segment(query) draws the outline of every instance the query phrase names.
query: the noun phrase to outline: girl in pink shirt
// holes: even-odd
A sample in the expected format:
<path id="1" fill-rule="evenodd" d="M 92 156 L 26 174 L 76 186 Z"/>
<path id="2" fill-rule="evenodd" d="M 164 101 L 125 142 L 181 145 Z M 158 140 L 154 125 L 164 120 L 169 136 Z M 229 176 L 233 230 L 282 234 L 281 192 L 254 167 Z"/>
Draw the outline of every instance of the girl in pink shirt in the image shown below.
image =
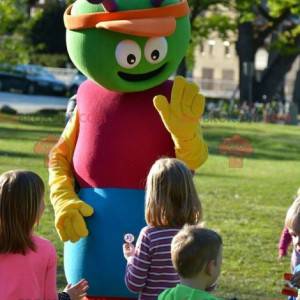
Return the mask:
<path id="1" fill-rule="evenodd" d="M 56 288 L 56 267 L 57 261 L 55 248 L 49 241 L 33 234 L 34 227 L 41 217 L 45 207 L 44 200 L 44 185 L 40 177 L 33 172 L 25 171 L 10 171 L 0 175 L 0 300 L 57 300 L 58 296 Z M 72 287 L 68 285 L 66 291 L 60 295 L 62 299 L 80 299 L 84 296 L 87 285 L 86 281 L 82 281 Z"/>

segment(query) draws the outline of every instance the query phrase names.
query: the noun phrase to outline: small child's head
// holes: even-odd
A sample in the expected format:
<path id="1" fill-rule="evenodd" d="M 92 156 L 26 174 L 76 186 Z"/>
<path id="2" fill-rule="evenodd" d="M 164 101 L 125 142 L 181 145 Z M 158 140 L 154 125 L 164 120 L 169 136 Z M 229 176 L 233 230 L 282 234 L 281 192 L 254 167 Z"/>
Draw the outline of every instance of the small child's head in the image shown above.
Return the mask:
<path id="1" fill-rule="evenodd" d="M 164 158 L 156 161 L 148 174 L 146 188 L 146 206 L 145 215 L 147 224 L 157 227 L 181 227 L 185 224 L 196 224 L 202 219 L 202 213 L 201 204 L 194 185 L 191 172 L 184 163 L 176 159 L 168 158 Z"/>
<path id="2" fill-rule="evenodd" d="M 5 173 L 0 176 L 0 253 L 20 253 L 25 254 L 28 249 L 35 250 L 35 246 L 31 238 L 34 225 L 39 220 L 44 208 L 44 185 L 42 179 L 36 174 L 32 172 L 19 170 L 15 171 L 10 171 Z"/>
<path id="3" fill-rule="evenodd" d="M 214 231 L 203 228 L 199 225 L 195 225 L 191 226 L 186 226 L 181 230 L 178 233 L 173 239 L 171 246 L 171 254 L 174 267 L 182 279 L 191 280 L 199 280 L 207 288 L 213 285 L 217 280 L 220 274 L 222 259 L 222 238 Z"/>
<path id="4" fill-rule="evenodd" d="M 294 201 L 292 205 L 289 208 L 286 215 L 285 222 L 285 227 L 288 228 L 293 240 L 294 247 L 297 247 L 299 251 L 300 249 L 300 194 Z"/>

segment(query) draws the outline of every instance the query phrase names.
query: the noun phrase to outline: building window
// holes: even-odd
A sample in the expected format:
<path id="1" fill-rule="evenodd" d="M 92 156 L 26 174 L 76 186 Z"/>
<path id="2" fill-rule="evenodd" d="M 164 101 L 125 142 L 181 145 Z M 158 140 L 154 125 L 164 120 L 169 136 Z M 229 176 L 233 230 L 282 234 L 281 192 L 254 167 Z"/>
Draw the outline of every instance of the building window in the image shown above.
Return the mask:
<path id="1" fill-rule="evenodd" d="M 230 69 L 223 69 L 222 72 L 222 79 L 221 84 L 220 86 L 221 90 L 226 91 L 231 91 L 233 90 L 232 87 L 234 80 L 234 70 Z"/>
<path id="2" fill-rule="evenodd" d="M 222 79 L 224 80 L 233 81 L 234 79 L 234 70 L 230 69 L 223 69 L 222 72 Z"/>
<path id="3" fill-rule="evenodd" d="M 203 57 L 205 54 L 205 47 L 204 43 L 200 43 L 200 53 Z"/>
<path id="4" fill-rule="evenodd" d="M 231 56 L 230 53 L 231 55 L 230 50 L 230 42 L 228 41 L 224 41 L 223 45 L 224 43 L 224 53 L 225 57 L 229 57 Z"/>
<path id="5" fill-rule="evenodd" d="M 211 90 L 213 90 L 213 85 L 214 73 L 214 69 L 210 68 L 203 68 L 202 71 L 202 89 Z"/>
<path id="6" fill-rule="evenodd" d="M 214 47 L 216 43 L 214 40 L 210 40 L 208 41 L 209 51 L 209 55 L 213 56 L 214 54 Z"/>

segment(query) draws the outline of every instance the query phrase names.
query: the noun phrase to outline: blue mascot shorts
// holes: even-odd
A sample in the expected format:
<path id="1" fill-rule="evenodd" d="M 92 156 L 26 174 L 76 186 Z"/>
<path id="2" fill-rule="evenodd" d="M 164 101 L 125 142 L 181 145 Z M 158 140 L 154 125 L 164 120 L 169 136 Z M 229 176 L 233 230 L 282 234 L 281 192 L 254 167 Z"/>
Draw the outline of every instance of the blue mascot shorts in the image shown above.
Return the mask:
<path id="1" fill-rule="evenodd" d="M 126 261 L 123 255 L 122 246 L 124 242 L 123 238 L 126 233 L 131 233 L 137 238 L 140 231 L 145 225 L 144 216 L 144 190 L 84 188 L 80 190 L 79 197 L 94 208 L 94 215 L 85 219 L 89 232 L 89 236 L 81 239 L 77 243 L 66 242 L 64 249 L 64 264 L 66 277 L 68 282 L 74 284 L 83 278 L 89 281 L 89 285 L 88 296 L 124 297 L 133 298 L 135 295 L 128 291 L 124 281 L 126 265 Z"/>

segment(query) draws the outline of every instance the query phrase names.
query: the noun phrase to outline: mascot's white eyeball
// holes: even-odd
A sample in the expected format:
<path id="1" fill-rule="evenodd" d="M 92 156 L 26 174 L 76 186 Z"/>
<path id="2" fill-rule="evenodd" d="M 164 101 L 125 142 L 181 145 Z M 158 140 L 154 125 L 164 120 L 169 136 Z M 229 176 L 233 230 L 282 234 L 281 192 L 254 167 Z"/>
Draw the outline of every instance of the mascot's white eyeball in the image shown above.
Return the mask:
<path id="1" fill-rule="evenodd" d="M 148 40 L 145 46 L 145 57 L 148 62 L 152 64 L 156 64 L 161 62 L 166 56 L 168 51 L 168 44 L 166 38 L 162 37 L 157 37 L 159 38 L 152 38 Z"/>
<path id="2" fill-rule="evenodd" d="M 139 45 L 135 42 L 131 40 L 123 40 L 117 45 L 115 53 L 116 58 L 119 65 L 123 67 L 128 69 L 136 67 L 139 63 L 141 59 L 141 49 Z"/>

